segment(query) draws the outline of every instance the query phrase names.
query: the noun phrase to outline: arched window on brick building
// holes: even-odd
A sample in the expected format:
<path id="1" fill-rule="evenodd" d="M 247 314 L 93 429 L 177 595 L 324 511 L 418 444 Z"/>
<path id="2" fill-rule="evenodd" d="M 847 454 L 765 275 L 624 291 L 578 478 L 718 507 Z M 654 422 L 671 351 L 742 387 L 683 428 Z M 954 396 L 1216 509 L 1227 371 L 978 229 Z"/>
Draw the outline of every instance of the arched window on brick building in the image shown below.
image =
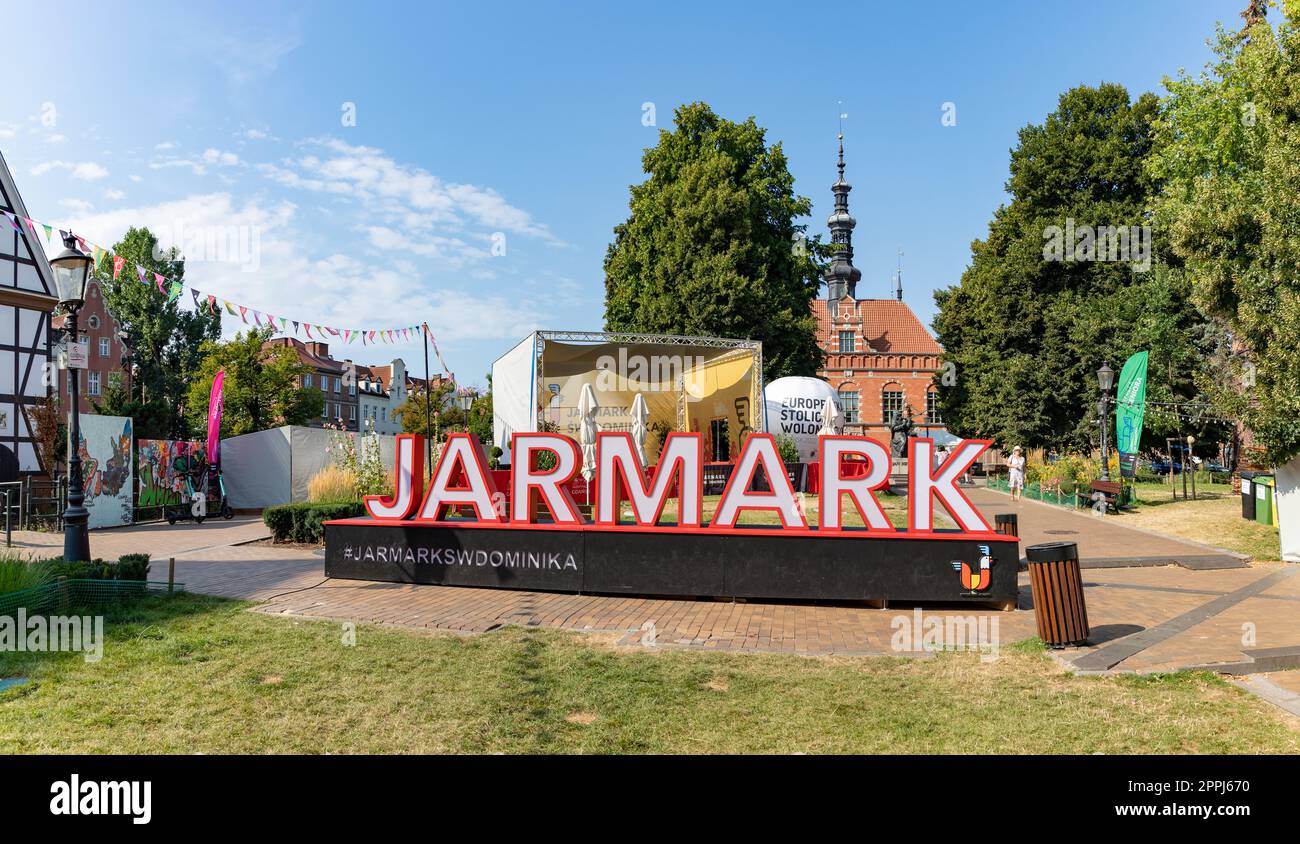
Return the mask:
<path id="1" fill-rule="evenodd" d="M 903 412 L 905 404 L 905 394 L 902 385 L 892 382 L 883 387 L 881 395 L 881 422 L 887 425 L 892 423 L 896 415 Z"/>
<path id="2" fill-rule="evenodd" d="M 840 407 L 846 424 L 855 424 L 861 421 L 859 402 L 859 393 L 855 386 L 847 385 L 842 385 L 838 392 Z"/>

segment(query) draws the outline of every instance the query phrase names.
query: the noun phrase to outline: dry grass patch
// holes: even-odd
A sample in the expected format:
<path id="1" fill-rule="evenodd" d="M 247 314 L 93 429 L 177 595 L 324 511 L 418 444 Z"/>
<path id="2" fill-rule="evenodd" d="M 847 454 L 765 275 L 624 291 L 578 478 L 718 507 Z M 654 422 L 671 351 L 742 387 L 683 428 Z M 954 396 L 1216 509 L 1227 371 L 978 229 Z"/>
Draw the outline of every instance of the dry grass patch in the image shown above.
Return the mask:
<path id="1" fill-rule="evenodd" d="M 1280 560 L 1280 539 L 1277 527 L 1258 524 L 1241 517 L 1241 505 L 1239 496 L 1220 497 L 1176 502 L 1147 499 L 1135 510 L 1120 517 L 1120 523 L 1202 543 L 1247 555 L 1256 560 Z"/>

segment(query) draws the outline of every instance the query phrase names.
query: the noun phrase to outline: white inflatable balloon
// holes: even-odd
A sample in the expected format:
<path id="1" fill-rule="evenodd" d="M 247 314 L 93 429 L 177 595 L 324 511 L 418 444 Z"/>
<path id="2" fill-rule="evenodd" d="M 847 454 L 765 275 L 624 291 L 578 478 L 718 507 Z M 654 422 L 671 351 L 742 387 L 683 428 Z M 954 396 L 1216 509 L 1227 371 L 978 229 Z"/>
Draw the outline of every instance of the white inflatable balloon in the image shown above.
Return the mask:
<path id="1" fill-rule="evenodd" d="M 825 380 L 809 377 L 784 377 L 769 383 L 764 390 L 767 431 L 775 436 L 787 435 L 793 438 L 799 451 L 801 462 L 811 462 L 818 459 L 818 435 L 823 423 L 823 407 L 828 397 L 839 408 L 838 394 Z"/>

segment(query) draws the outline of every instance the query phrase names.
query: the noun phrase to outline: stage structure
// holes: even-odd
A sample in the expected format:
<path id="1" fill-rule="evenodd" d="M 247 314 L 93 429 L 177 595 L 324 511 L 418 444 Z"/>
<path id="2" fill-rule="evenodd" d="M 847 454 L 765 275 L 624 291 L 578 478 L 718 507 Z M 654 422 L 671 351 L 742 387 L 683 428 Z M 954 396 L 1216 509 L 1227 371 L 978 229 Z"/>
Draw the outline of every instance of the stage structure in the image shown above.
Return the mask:
<path id="1" fill-rule="evenodd" d="M 734 459 L 747 434 L 766 431 L 762 381 L 762 347 L 759 341 L 667 335 L 565 331 L 538 331 L 529 335 L 492 365 L 494 442 L 506 452 L 502 462 L 509 462 L 512 435 L 547 430 L 579 439 L 584 417 L 583 389 L 590 387 L 596 403 L 595 421 L 598 432 L 633 432 L 632 402 L 640 395 L 647 411 L 645 457 L 647 465 L 657 464 L 662 436 L 669 432 L 698 432 L 703 436 L 705 461 L 726 462 Z"/>

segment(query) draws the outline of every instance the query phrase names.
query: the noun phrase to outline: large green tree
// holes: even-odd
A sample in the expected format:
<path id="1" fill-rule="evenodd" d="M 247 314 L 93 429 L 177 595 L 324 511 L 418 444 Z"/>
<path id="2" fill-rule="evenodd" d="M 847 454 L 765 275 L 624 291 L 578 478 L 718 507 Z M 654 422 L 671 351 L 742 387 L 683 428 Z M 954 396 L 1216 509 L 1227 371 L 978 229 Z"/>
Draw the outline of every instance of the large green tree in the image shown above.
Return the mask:
<path id="1" fill-rule="evenodd" d="M 673 131 L 661 130 L 657 145 L 645 151 L 642 161 L 647 180 L 631 187 L 630 217 L 618 226 L 604 262 L 606 278 L 605 325 L 607 330 L 718 336 L 762 340 L 765 360 L 765 377 L 814 374 L 821 360 L 810 305 L 820 286 L 819 241 L 803 244 L 805 226 L 795 222 L 812 211 L 809 199 L 794 194 L 793 182 L 781 144 L 770 145 L 752 116 L 741 124 L 722 118 L 701 102 L 678 107 Z"/>
<path id="2" fill-rule="evenodd" d="M 1285 19 L 1275 28 L 1264 20 L 1262 3 L 1251 3 L 1245 32 L 1218 31 L 1215 58 L 1202 74 L 1167 80 L 1151 170 L 1165 185 L 1156 214 L 1169 233 L 1173 253 L 1181 259 L 1196 303 L 1229 326 L 1234 353 L 1224 360 L 1225 368 L 1207 386 L 1225 412 L 1249 426 L 1267 464 L 1281 465 L 1300 452 L 1300 250 L 1300 1 L 1282 2 Z"/>
<path id="3" fill-rule="evenodd" d="M 153 277 L 156 272 L 171 282 L 180 282 L 184 276 L 184 263 L 176 249 L 160 250 L 158 240 L 147 228 L 131 228 L 113 248 L 127 262 L 116 280 L 112 276 L 111 263 L 96 272 L 108 308 L 126 335 L 129 363 L 136 370 L 130 379 L 113 379 L 97 407 L 101 412 L 134 417 L 136 435 L 141 438 L 174 438 L 186 436 L 186 422 L 182 412 L 188 391 L 202 359 L 201 346 L 220 337 L 220 317 L 206 309 L 186 310 L 179 307 L 180 300 L 160 292 Z M 136 267 L 144 267 L 146 282 L 141 283 Z"/>
<path id="4" fill-rule="evenodd" d="M 274 331 L 268 327 L 237 334 L 229 343 L 210 339 L 200 348 L 201 362 L 189 388 L 184 408 L 189 430 L 198 436 L 206 432 L 210 395 L 216 373 L 224 368 L 222 438 L 230 437 L 284 425 L 305 425 L 320 417 L 324 402 L 323 393 L 317 388 L 300 388 L 303 376 L 312 372 L 311 368 L 300 361 L 293 350 L 285 346 L 263 347 Z"/>
<path id="5" fill-rule="evenodd" d="M 1040 125 L 1025 126 L 1010 157 L 1009 202 L 996 210 L 986 238 L 972 243 L 972 261 L 958 285 L 936 291 L 936 331 L 950 365 L 939 378 L 944 419 L 958 434 L 988 436 L 1001 443 L 1083 448 L 1096 440 L 1096 371 L 1105 359 L 1116 369 L 1133 351 L 1151 350 L 1148 400 L 1188 399 L 1196 394 L 1193 375 L 1217 340 L 1189 300 L 1186 280 L 1154 258 L 1152 242 L 1159 243 L 1158 233 L 1144 235 L 1155 187 L 1146 167 L 1159 102 L 1148 93 L 1133 100 L 1121 85 L 1074 88 L 1061 96 L 1056 110 Z M 1122 249 L 1103 249 L 1088 234 L 1121 227 L 1130 235 L 1135 225 L 1139 236 Z M 1152 415 L 1148 427 L 1177 426 L 1177 419 Z"/>

